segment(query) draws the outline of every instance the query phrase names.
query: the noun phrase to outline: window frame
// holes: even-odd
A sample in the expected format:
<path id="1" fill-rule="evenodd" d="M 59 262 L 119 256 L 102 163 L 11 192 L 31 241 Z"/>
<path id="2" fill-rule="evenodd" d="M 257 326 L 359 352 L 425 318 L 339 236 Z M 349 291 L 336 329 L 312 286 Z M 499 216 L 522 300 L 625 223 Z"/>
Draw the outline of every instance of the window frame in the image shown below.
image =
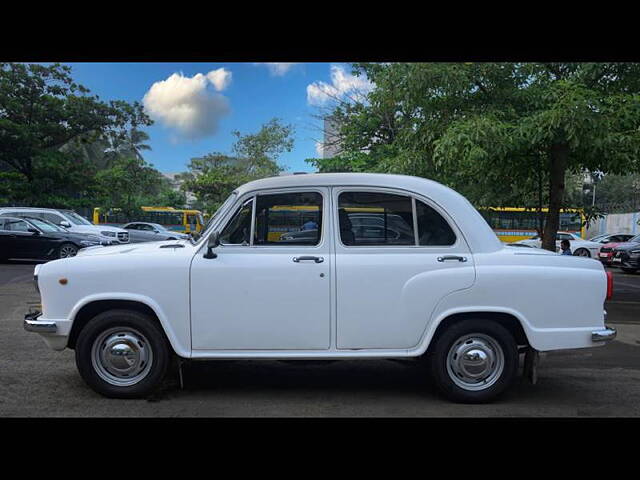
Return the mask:
<path id="1" fill-rule="evenodd" d="M 251 222 L 250 241 L 249 245 L 235 244 L 226 244 L 220 243 L 220 246 L 225 248 L 234 247 L 248 247 L 252 249 L 262 249 L 277 248 L 275 249 L 290 248 L 319 249 L 323 247 L 325 243 L 327 227 L 327 213 L 331 207 L 329 200 L 330 198 L 330 191 L 328 187 L 316 186 L 305 187 L 293 187 L 273 189 L 255 190 L 246 193 L 236 200 L 235 205 L 243 206 L 248 200 L 252 200 L 252 213 Z M 319 240 L 316 245 L 298 245 L 289 243 L 261 245 L 254 244 L 254 233 L 255 229 L 257 196 L 262 195 L 293 194 L 296 193 L 316 193 L 320 194 L 322 202 L 321 230 Z M 220 223 L 220 227 L 215 229 L 221 234 L 235 215 L 239 208 L 231 208 L 230 213 L 223 218 Z"/>
<path id="2" fill-rule="evenodd" d="M 374 249 L 383 248 L 386 250 L 401 249 L 453 250 L 458 248 L 462 245 L 471 252 L 468 244 L 457 224 L 453 220 L 440 205 L 429 199 L 412 191 L 384 187 L 364 186 L 345 186 L 343 187 L 333 187 L 333 196 L 334 204 L 332 207 L 332 213 L 334 217 L 334 228 L 336 240 L 336 244 L 345 249 Z M 339 225 L 339 198 L 341 194 L 347 192 L 379 193 L 407 197 L 411 198 L 414 235 L 414 245 L 345 245 L 342 241 Z M 435 210 L 441 216 L 451 229 L 456 238 L 454 243 L 450 245 L 420 245 L 417 224 L 417 211 L 416 200 Z"/>

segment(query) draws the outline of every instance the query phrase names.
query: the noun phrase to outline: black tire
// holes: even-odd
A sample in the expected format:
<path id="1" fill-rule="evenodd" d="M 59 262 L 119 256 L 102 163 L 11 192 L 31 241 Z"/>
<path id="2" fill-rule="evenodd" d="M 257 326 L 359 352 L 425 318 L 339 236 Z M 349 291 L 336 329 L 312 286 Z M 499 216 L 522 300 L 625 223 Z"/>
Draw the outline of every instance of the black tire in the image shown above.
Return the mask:
<path id="1" fill-rule="evenodd" d="M 67 242 L 60 245 L 58 250 L 56 258 L 67 258 L 72 257 L 76 255 L 79 249 L 76 245 L 72 243 Z"/>
<path id="2" fill-rule="evenodd" d="M 96 392 L 111 398 L 137 398 L 146 397 L 153 393 L 161 384 L 167 372 L 171 359 L 170 348 L 163 331 L 156 321 L 143 313 L 129 310 L 109 310 L 98 315 L 88 322 L 86 326 L 81 330 L 76 343 L 75 351 L 76 365 L 81 376 L 88 385 Z M 103 378 L 92 361 L 94 344 L 99 337 L 115 329 L 117 331 L 127 331 L 142 334 L 143 341 L 140 346 L 144 346 L 146 354 L 151 352 L 152 356 L 149 362 L 150 366 L 145 365 L 146 374 L 136 383 L 124 386 L 111 383 Z M 110 339 L 119 336 L 114 334 Z"/>
<path id="3" fill-rule="evenodd" d="M 637 269 L 631 268 L 621 267 L 621 269 L 623 272 L 633 274 L 637 272 Z"/>
<path id="4" fill-rule="evenodd" d="M 583 248 L 578 248 L 573 254 L 574 256 L 578 256 L 591 257 L 591 255 L 589 251 L 587 249 Z"/>
<path id="5" fill-rule="evenodd" d="M 494 321 L 481 319 L 469 319 L 452 324 L 433 341 L 426 358 L 429 364 L 430 372 L 434 384 L 439 392 L 452 401 L 463 403 L 486 403 L 496 399 L 500 395 L 511 385 L 517 374 L 519 363 L 519 356 L 515 340 L 508 330 Z M 463 388 L 454 381 L 447 365 L 448 361 L 448 355 L 458 340 L 470 334 L 480 334 L 493 340 L 502 349 L 503 365 L 502 371 L 498 374 L 496 369 L 496 376 L 489 387 L 474 391 Z"/>

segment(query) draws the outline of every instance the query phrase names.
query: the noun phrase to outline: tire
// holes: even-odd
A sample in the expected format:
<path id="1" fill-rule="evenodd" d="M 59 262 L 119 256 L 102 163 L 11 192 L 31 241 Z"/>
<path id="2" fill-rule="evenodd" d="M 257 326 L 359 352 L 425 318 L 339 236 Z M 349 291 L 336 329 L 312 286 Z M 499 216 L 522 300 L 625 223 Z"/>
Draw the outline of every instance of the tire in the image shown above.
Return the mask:
<path id="1" fill-rule="evenodd" d="M 591 255 L 589 251 L 587 249 L 583 248 L 578 248 L 573 254 L 574 256 L 578 256 L 591 257 Z"/>
<path id="2" fill-rule="evenodd" d="M 77 246 L 72 243 L 64 243 L 58 248 L 57 258 L 67 258 L 75 256 L 79 250 Z"/>
<path id="3" fill-rule="evenodd" d="M 88 322 L 79 334 L 75 350 L 76 365 L 83 380 L 96 392 L 110 398 L 141 398 L 150 395 L 161 385 L 170 364 L 170 347 L 160 326 L 150 317 L 139 312 L 128 310 L 109 310 L 98 315 Z"/>
<path id="4" fill-rule="evenodd" d="M 637 269 L 622 267 L 621 268 L 621 269 L 623 272 L 632 274 L 636 273 Z"/>
<path id="5" fill-rule="evenodd" d="M 494 400 L 510 386 L 518 372 L 519 356 L 515 340 L 509 331 L 499 324 L 490 320 L 478 319 L 469 319 L 452 324 L 434 340 L 427 357 L 433 382 L 440 393 L 454 402 L 467 403 L 485 403 Z M 487 358 L 487 365 L 482 373 L 479 366 L 471 364 L 474 359 L 463 356 L 465 353 Z M 467 358 L 468 362 L 462 362 L 461 358 Z M 488 385 L 484 387 L 482 377 Z"/>

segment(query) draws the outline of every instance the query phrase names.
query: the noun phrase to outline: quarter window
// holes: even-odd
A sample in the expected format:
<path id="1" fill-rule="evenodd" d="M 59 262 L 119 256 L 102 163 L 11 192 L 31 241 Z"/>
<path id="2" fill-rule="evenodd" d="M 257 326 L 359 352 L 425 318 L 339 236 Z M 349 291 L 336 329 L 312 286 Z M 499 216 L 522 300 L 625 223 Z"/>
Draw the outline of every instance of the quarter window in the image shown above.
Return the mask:
<path id="1" fill-rule="evenodd" d="M 456 240 L 456 236 L 450 226 L 442 216 L 431 207 L 416 199 L 416 213 L 418 228 L 418 244 L 432 246 L 449 246 L 454 244 Z"/>
<path id="2" fill-rule="evenodd" d="M 298 192 L 294 193 L 257 195 L 256 200 L 256 211 L 254 245 L 316 245 L 320 242 L 322 227 L 322 195 L 317 192 Z"/>

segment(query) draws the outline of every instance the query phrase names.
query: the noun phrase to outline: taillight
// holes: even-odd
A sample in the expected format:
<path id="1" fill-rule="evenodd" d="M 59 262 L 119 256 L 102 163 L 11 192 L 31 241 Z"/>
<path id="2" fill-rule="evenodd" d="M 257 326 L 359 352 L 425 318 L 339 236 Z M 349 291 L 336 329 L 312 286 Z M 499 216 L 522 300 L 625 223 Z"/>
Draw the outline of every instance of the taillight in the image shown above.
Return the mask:
<path id="1" fill-rule="evenodd" d="M 607 279 L 607 289 L 606 300 L 610 300 L 612 298 L 613 290 L 613 276 L 612 272 L 607 271 L 606 273 Z"/>

